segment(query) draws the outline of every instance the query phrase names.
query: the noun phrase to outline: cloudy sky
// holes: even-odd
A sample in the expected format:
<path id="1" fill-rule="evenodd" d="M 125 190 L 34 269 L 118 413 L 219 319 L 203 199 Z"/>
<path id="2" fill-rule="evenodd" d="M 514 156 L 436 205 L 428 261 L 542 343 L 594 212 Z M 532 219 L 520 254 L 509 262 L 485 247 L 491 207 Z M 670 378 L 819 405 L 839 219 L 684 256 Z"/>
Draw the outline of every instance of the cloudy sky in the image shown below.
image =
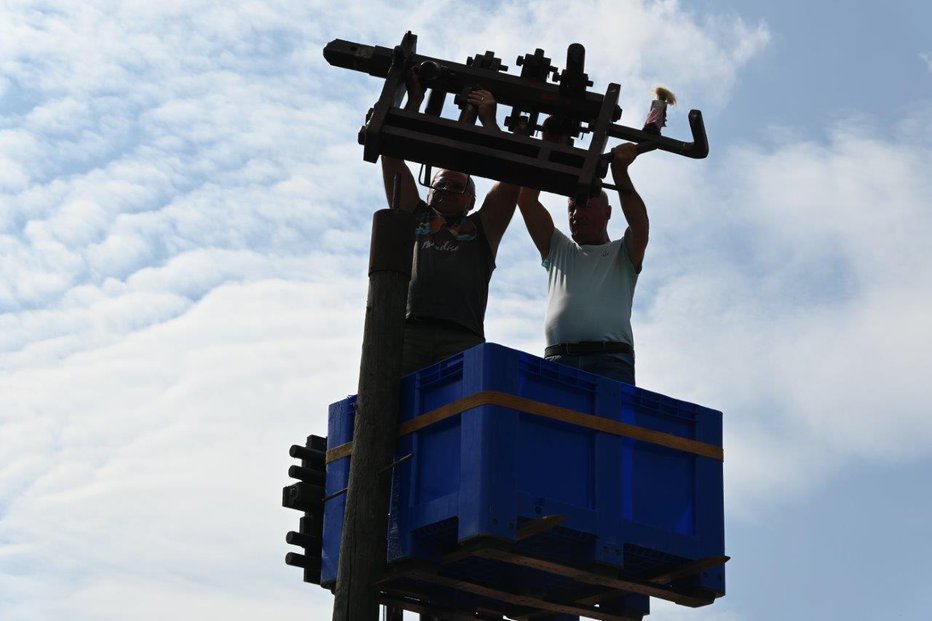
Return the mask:
<path id="1" fill-rule="evenodd" d="M 541 46 L 561 66 L 568 43 L 583 42 L 595 91 L 620 82 L 625 124 L 642 124 L 654 84 L 667 84 L 682 101 L 670 114 L 668 136 L 687 138 L 686 110 L 703 109 L 711 145 L 711 157 L 699 162 L 656 152 L 637 160 L 631 172 L 649 207 L 653 231 L 634 311 L 639 385 L 725 412 L 728 596 L 699 611 L 654 602 L 652 619 L 729 621 L 921 619 L 932 607 L 929 560 L 932 555 L 932 415 L 930 411 L 932 258 L 932 9 L 918 0 L 861 3 L 858 8 L 800 0 L 600 1 L 421 2 L 207 1 L 0 1 L 0 620 L 329 619 L 332 597 L 283 564 L 285 531 L 296 527 L 297 514 L 279 507 L 291 443 L 326 431 L 326 405 L 356 391 L 364 307 L 370 214 L 384 203 L 377 166 L 364 162 L 355 134 L 380 90 L 378 79 L 328 66 L 320 51 L 332 38 L 393 47 L 411 29 L 423 54 L 460 61 L 491 48 L 514 70 L 514 58 Z M 519 217 L 505 235 L 490 296 L 486 336 L 504 345 L 540 354 L 546 277 Z M 559 225 L 565 226 L 563 202 L 545 198 Z M 624 226 L 616 216 L 609 233 L 619 236 Z"/>

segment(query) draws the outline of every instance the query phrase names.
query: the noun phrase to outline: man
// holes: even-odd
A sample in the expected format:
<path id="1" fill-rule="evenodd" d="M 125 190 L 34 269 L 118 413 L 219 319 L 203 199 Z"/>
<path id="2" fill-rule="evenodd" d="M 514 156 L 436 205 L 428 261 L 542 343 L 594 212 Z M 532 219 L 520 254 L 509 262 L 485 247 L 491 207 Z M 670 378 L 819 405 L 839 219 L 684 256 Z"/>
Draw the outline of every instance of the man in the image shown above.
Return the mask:
<path id="1" fill-rule="evenodd" d="M 637 156 L 636 144 L 617 145 L 612 151 L 611 170 L 628 226 L 622 238 L 611 242 L 607 230 L 612 208 L 604 191 L 581 205 L 569 199 L 568 211 L 571 240 L 555 227 L 552 217 L 539 201 L 539 190 L 522 188 L 518 203 L 528 231 L 538 250 L 549 275 L 548 305 L 545 319 L 546 359 L 558 362 L 631 384 L 635 384 L 633 339 L 630 320 L 633 295 L 648 241 L 649 223 L 645 204 L 637 192 L 628 173 L 628 168 Z M 545 140 L 561 142 L 561 137 L 547 132 L 545 123 Z"/>
<path id="2" fill-rule="evenodd" d="M 395 173 L 400 173 L 400 209 L 414 213 L 417 225 L 412 274 L 409 286 L 402 366 L 404 375 L 484 342 L 484 321 L 490 280 L 499 243 L 513 215 L 519 190 L 518 186 L 496 183 L 488 193 L 478 211 L 470 214 L 475 202 L 475 186 L 470 176 L 451 170 L 439 170 L 433 178 L 426 203 L 420 199 L 415 179 L 403 160 L 382 156 L 381 160 L 386 196 L 391 205 Z M 479 121 L 486 127 L 498 127 L 495 116 L 496 103 L 491 93 L 485 90 L 476 90 L 468 95 L 468 103 L 477 108 Z M 419 110 L 425 92 L 414 74 L 409 74 L 406 110 Z"/>

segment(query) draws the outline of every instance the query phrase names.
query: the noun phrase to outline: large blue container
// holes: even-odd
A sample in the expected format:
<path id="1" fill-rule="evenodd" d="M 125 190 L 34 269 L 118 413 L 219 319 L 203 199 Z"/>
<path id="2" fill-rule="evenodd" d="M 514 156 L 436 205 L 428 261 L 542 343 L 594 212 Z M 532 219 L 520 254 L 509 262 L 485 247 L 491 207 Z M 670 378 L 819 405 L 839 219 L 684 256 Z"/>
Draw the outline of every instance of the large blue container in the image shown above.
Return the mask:
<path id="1" fill-rule="evenodd" d="M 396 468 L 393 479 L 388 556 L 390 563 L 412 558 L 435 561 L 470 540 L 485 536 L 514 541 L 521 526 L 547 515 L 563 515 L 565 520 L 549 533 L 515 543 L 521 552 L 575 566 L 615 566 L 629 575 L 648 576 L 679 564 L 724 555 L 722 461 L 715 458 L 623 435 L 625 429 L 654 431 L 714 447 L 722 447 L 722 413 L 492 344 L 485 343 L 406 377 L 402 386 L 401 426 L 416 429 L 399 437 L 396 457 L 411 456 Z M 338 495 L 325 503 L 322 585 L 332 584 L 336 578 L 345 495 Z M 328 450 L 351 441 L 355 400 L 354 396 L 330 406 Z M 719 566 L 694 576 L 689 586 L 714 596 L 724 595 L 724 567 Z M 349 457 L 328 463 L 326 489 L 328 496 L 347 487 Z M 480 404 L 442 419 L 436 410 L 470 397 Z M 560 420 L 546 405 L 583 415 Z M 509 575 L 508 581 L 534 580 L 539 585 L 542 577 Z M 416 428 L 428 412 L 437 422 Z M 646 609 L 646 601 L 629 605 Z M 490 570 L 476 563 L 478 572 Z"/>

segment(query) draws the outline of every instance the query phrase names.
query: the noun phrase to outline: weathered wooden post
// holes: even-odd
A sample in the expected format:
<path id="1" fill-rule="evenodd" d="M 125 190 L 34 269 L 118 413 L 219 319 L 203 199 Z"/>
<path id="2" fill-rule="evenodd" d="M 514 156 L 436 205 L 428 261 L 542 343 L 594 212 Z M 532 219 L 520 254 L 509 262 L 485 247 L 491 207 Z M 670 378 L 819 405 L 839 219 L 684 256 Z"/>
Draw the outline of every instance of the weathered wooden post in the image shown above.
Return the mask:
<path id="1" fill-rule="evenodd" d="M 379 614 L 377 581 L 383 574 L 386 556 L 386 541 L 391 469 L 396 438 L 400 403 L 401 356 L 403 341 L 408 284 L 410 278 L 415 226 L 413 215 L 398 209 L 382 209 L 374 214 L 370 252 L 369 283 L 351 461 L 332 621 L 377 621 Z"/>

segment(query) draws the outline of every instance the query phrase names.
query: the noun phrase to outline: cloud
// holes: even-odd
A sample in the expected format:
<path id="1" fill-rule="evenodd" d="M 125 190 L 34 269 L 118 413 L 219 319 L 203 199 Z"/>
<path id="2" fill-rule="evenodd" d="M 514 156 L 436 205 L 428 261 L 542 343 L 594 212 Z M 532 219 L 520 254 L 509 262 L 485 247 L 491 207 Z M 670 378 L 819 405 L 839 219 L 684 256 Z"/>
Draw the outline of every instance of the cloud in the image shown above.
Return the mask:
<path id="1" fill-rule="evenodd" d="M 661 390 L 725 410 L 726 444 L 733 511 L 814 489 L 851 458 L 893 463 L 923 458 L 932 453 L 932 426 L 925 415 L 924 379 L 932 369 L 923 353 L 932 343 L 932 334 L 924 317 L 932 299 L 932 273 L 922 241 L 932 234 L 932 220 L 924 206 L 932 200 L 932 187 L 923 171 L 930 152 L 925 142 L 887 137 L 859 118 L 859 125 L 842 122 L 821 142 L 791 142 L 768 147 L 735 147 L 726 154 L 720 166 L 703 171 L 676 162 L 676 186 L 659 182 L 650 169 L 644 194 L 651 197 L 654 242 L 641 282 L 635 320 L 639 351 L 639 379 Z M 905 125 L 928 125 L 928 116 L 904 120 Z"/>
<path id="2" fill-rule="evenodd" d="M 926 140 L 932 117 L 922 108 L 896 125 L 880 127 L 879 120 L 861 117 L 842 119 L 818 138 L 784 137 L 769 145 L 734 144 L 714 152 L 708 160 L 691 161 L 660 154 L 637 161 L 631 171 L 651 214 L 652 238 L 635 298 L 634 327 L 640 385 L 724 411 L 728 509 L 733 515 L 749 520 L 783 502 L 813 493 L 851 463 L 903 464 L 932 456 L 932 427 L 927 416 L 925 379 L 932 371 L 926 352 L 932 344 L 932 332 L 925 317 L 932 306 L 932 271 L 925 241 L 932 236 L 932 187 L 924 170 L 931 154 Z M 490 338 L 535 353 L 542 351 L 546 277 L 519 219 L 504 237 L 490 296 L 488 331 Z M 566 228 L 564 200 L 544 197 L 557 226 Z M 609 227 L 613 239 L 623 234 L 623 220 L 616 214 Z"/>
<path id="3" fill-rule="evenodd" d="M 4 466 L 0 484 L 0 551 L 5 571 L 0 579 L 0 602 L 56 585 L 57 598 L 29 598 L 17 618 L 41 618 L 57 614 L 79 619 L 121 618 L 129 595 L 147 589 L 177 601 L 200 600 L 178 618 L 191 618 L 225 594 L 221 609 L 241 603 L 240 619 L 256 608 L 294 610 L 309 603 L 325 604 L 325 592 L 316 590 L 309 599 L 297 573 L 284 566 L 284 532 L 296 527 L 298 515 L 280 508 L 280 488 L 287 482 L 288 446 L 312 432 L 325 435 L 327 405 L 354 389 L 364 308 L 364 282 L 313 284 L 269 280 L 250 284 L 220 286 L 177 319 L 137 331 L 117 344 L 69 357 L 60 364 L 8 373 L 0 380 L 0 436 L 4 441 Z M 165 605 L 154 605 L 145 618 L 158 618 Z M 275 591 L 283 602 L 264 599 Z"/>
<path id="4" fill-rule="evenodd" d="M 932 52 L 926 52 L 918 54 L 924 62 L 929 70 L 932 71 Z"/>

